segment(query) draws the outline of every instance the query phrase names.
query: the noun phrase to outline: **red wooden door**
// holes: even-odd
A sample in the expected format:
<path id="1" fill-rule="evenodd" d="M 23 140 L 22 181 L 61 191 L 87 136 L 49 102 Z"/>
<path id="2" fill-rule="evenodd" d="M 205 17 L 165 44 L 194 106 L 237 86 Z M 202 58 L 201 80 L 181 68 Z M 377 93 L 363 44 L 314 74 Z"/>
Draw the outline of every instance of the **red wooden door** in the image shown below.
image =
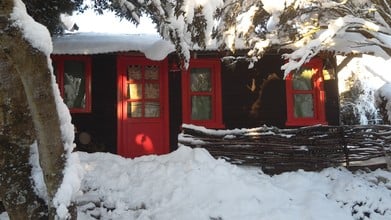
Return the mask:
<path id="1" fill-rule="evenodd" d="M 152 61 L 142 57 L 119 56 L 117 68 L 118 74 L 118 147 L 118 154 L 127 157 L 136 157 L 151 154 L 164 154 L 169 152 L 168 99 L 168 75 L 167 60 L 159 61 Z"/>

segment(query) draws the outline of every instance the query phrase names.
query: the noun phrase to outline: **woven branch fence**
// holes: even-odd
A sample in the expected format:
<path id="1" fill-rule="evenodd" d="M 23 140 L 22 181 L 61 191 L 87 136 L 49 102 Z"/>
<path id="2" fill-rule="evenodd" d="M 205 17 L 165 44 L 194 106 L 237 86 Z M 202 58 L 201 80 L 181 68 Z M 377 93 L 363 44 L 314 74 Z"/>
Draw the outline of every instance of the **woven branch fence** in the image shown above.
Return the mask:
<path id="1" fill-rule="evenodd" d="M 291 129 L 280 129 L 273 127 L 261 127 L 250 129 L 215 130 L 197 126 L 184 124 L 182 127 L 182 132 L 178 137 L 178 143 L 194 148 L 198 147 L 207 149 L 210 154 L 216 158 L 222 158 L 233 164 L 257 166 L 261 167 L 265 173 L 279 173 L 287 171 L 292 171 L 300 169 L 311 171 L 316 171 L 324 168 L 344 166 L 351 170 L 373 168 L 386 168 L 391 169 L 391 126 L 383 125 L 355 126 L 325 126 L 321 125 Z"/>

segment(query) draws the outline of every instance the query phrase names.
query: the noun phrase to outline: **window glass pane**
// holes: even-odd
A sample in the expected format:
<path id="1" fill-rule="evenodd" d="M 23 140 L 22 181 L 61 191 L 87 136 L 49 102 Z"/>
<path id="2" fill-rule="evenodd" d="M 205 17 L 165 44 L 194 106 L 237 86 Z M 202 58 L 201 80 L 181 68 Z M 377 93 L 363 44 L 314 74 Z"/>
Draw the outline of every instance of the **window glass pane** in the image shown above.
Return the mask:
<path id="1" fill-rule="evenodd" d="M 158 73 L 159 75 L 159 70 L 157 66 L 146 66 L 145 69 L 145 79 L 148 80 L 158 80 L 159 76 Z"/>
<path id="2" fill-rule="evenodd" d="M 313 87 L 312 82 L 312 77 L 315 73 L 316 75 L 316 69 L 302 68 L 301 68 L 299 72 L 293 74 L 293 89 L 296 90 L 312 90 Z"/>
<path id="3" fill-rule="evenodd" d="M 128 98 L 131 99 L 141 99 L 142 97 L 142 85 L 140 84 L 128 84 Z"/>
<path id="4" fill-rule="evenodd" d="M 312 94 L 297 94 L 295 95 L 294 96 L 294 114 L 295 118 L 310 118 L 314 117 L 314 109 L 313 98 Z"/>
<path id="5" fill-rule="evenodd" d="M 191 110 L 192 110 L 191 115 L 191 119 L 196 120 L 210 120 L 211 118 L 211 97 L 209 96 L 192 96 L 191 99 L 191 105 L 192 103 Z"/>
<path id="6" fill-rule="evenodd" d="M 127 72 L 128 80 L 141 80 L 142 76 L 141 70 L 141 66 L 135 65 L 131 65 L 129 66 L 128 67 Z"/>
<path id="7" fill-rule="evenodd" d="M 74 61 L 68 60 L 70 61 L 64 61 L 64 100 L 69 108 L 85 108 L 85 101 L 86 97 L 85 86 L 85 82 L 86 78 L 85 73 L 85 65 L 83 61 Z"/>
<path id="8" fill-rule="evenodd" d="M 145 117 L 151 118 L 152 117 L 159 117 L 160 115 L 160 103 L 158 102 L 145 102 Z"/>
<path id="9" fill-rule="evenodd" d="M 142 117 L 142 102 L 128 102 L 127 107 L 127 112 L 128 118 L 137 118 Z"/>
<path id="10" fill-rule="evenodd" d="M 157 83 L 146 83 L 145 86 L 145 98 L 150 99 L 158 99 L 159 97 L 159 84 Z"/>
<path id="11" fill-rule="evenodd" d="M 190 74 L 190 81 L 191 91 L 196 92 L 210 92 L 212 88 L 211 87 L 211 70 L 207 68 L 192 68 Z"/>

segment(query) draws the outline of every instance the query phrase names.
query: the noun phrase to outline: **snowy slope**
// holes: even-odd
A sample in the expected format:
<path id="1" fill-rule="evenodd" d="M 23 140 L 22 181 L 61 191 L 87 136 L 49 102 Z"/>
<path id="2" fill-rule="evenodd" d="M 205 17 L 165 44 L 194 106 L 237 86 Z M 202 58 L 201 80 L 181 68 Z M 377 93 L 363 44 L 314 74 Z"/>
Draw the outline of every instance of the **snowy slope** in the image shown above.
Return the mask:
<path id="1" fill-rule="evenodd" d="M 191 149 L 187 147 L 181 147 L 176 151 L 168 155 L 158 156 L 146 156 L 132 160 L 109 154 L 101 153 L 90 154 L 84 153 L 77 153 L 86 172 L 81 189 L 86 192 L 74 198 L 79 204 L 79 219 L 92 219 L 91 214 L 102 219 L 118 219 L 195 220 L 210 219 L 233 220 L 243 219 L 248 220 L 266 220 L 279 219 L 283 220 L 330 219 L 340 220 L 355 219 L 363 219 L 382 220 L 391 219 L 391 173 L 379 170 L 371 173 L 360 173 L 354 174 L 344 169 L 329 168 L 319 173 L 302 171 L 286 173 L 274 176 L 264 175 L 260 169 L 239 167 L 229 164 L 222 160 L 214 160 L 207 151 L 200 149 Z"/>
<path id="2" fill-rule="evenodd" d="M 177 151 L 161 156 L 146 156 L 134 159 L 126 159 L 119 156 L 107 153 L 97 153 L 91 154 L 80 152 L 72 153 L 73 160 L 79 159 L 84 173 L 81 190 L 73 199 L 78 205 L 78 219 L 83 220 L 101 219 L 152 220 L 313 220 L 349 220 L 358 219 L 387 220 L 391 219 L 391 172 L 380 170 L 369 173 L 352 173 L 343 168 L 332 168 L 326 169 L 321 172 L 307 172 L 301 171 L 285 173 L 273 176 L 267 175 L 257 168 L 240 167 L 232 165 L 224 161 L 212 158 L 208 152 L 202 149 L 191 149 L 182 145 Z M 1 220 L 9 219 L 4 212 L 0 216 Z"/>
<path id="3" fill-rule="evenodd" d="M 312 219 L 320 220 L 325 219 L 365 219 L 380 220 L 391 219 L 391 173 L 379 170 L 371 173 L 360 173 L 354 174 L 344 169 L 329 168 L 319 173 L 302 171 L 286 173 L 274 176 L 264 175 L 260 169 L 239 167 L 229 164 L 222 160 L 214 160 L 207 151 L 200 149 L 192 149 L 183 146 L 171 154 L 160 156 L 147 156 L 139 158 L 133 160 L 110 154 L 100 153 L 90 154 L 77 152 L 86 173 L 83 180 L 82 189 L 86 194 L 79 194 L 75 199 L 79 205 L 79 219 L 93 219 L 91 215 L 104 219 L 118 219 L 195 220 L 210 219 L 233 220 L 243 219 L 250 220 L 295 219 L 299 220 Z"/>

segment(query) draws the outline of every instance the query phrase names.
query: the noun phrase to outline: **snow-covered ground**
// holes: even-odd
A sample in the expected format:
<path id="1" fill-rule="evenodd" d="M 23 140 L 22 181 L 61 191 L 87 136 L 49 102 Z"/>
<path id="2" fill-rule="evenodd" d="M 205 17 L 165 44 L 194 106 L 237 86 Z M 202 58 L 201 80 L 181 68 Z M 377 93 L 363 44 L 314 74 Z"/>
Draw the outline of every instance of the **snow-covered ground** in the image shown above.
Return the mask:
<path id="1" fill-rule="evenodd" d="M 78 204 L 78 219 L 83 220 L 97 219 L 180 220 L 291 220 L 339 220 L 358 219 L 387 220 L 391 219 L 391 172 L 380 170 L 368 173 L 361 172 L 352 173 L 343 168 L 331 168 L 318 172 L 306 172 L 302 171 L 290 172 L 272 176 L 264 174 L 260 168 L 239 167 L 228 163 L 223 160 L 216 160 L 204 149 L 193 149 L 183 146 L 176 151 L 166 155 L 158 156 L 146 156 L 134 159 L 126 159 L 116 155 L 105 153 L 98 153 L 90 154 L 81 152 L 73 153 L 74 159 L 79 158 L 83 175 L 81 191 L 72 199 Z M 7 219 L 4 212 L 0 219 Z"/>
<path id="2" fill-rule="evenodd" d="M 79 219 L 91 219 L 91 215 L 104 219 L 175 220 L 239 220 L 268 220 L 279 219 L 283 220 L 330 219 L 356 219 L 387 220 L 391 219 L 391 172 L 378 170 L 370 173 L 359 173 L 353 174 L 347 170 L 330 168 L 319 173 L 299 171 L 272 176 L 264 174 L 260 169 L 238 167 L 221 160 L 214 160 L 207 151 L 200 149 L 192 149 L 183 146 L 171 154 L 160 156 L 146 156 L 132 160 L 109 154 L 99 153 L 92 154 L 82 153 L 74 154 L 80 157 L 82 168 L 86 171 L 82 184 L 82 190 L 87 192 L 76 197 L 79 208 Z"/>

